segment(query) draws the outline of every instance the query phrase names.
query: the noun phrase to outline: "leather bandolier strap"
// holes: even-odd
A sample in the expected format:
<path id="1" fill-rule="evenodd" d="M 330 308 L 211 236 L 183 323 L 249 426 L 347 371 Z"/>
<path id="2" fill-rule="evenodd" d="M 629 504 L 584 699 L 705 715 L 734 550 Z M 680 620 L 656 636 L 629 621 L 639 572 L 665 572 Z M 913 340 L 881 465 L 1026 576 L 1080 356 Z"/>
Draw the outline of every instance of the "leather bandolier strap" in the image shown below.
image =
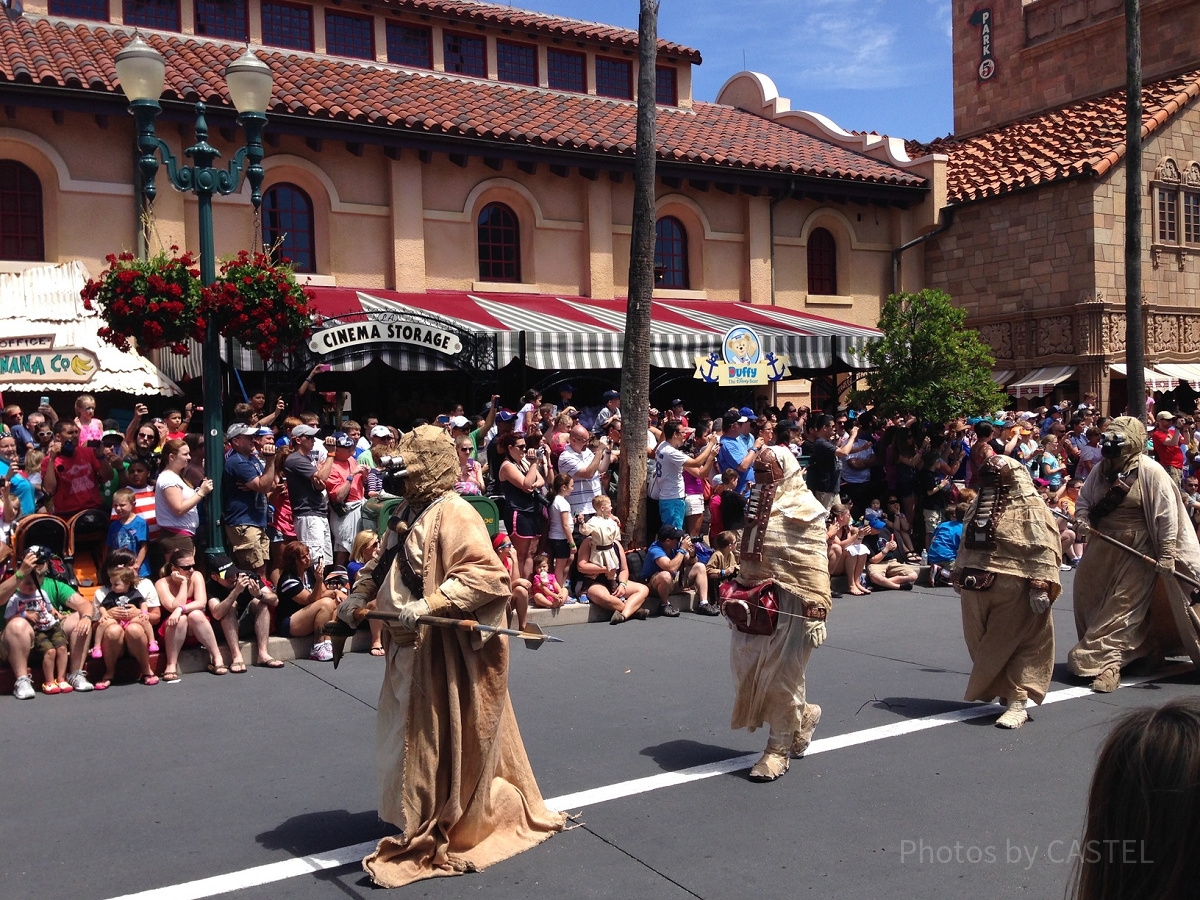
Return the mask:
<path id="1" fill-rule="evenodd" d="M 1111 488 L 1099 502 L 1088 510 L 1088 518 L 1091 525 L 1095 527 L 1108 515 L 1116 509 L 1128 495 L 1138 474 L 1138 470 L 1136 468 L 1126 474 L 1118 475 L 1112 484 Z"/>

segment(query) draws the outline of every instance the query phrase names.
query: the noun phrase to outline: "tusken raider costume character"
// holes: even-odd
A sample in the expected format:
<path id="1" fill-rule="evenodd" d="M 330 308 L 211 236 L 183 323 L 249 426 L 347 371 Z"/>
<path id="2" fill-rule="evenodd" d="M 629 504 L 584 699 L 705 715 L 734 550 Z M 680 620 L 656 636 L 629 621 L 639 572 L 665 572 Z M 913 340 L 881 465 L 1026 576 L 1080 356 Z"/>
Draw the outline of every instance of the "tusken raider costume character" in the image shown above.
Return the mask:
<path id="1" fill-rule="evenodd" d="M 1148 435 L 1140 420 L 1126 416 L 1115 418 L 1101 438 L 1102 461 L 1088 475 L 1076 505 L 1077 532 L 1081 537 L 1094 530 L 1117 540 L 1134 553 L 1093 537 L 1079 565 L 1074 583 L 1073 599 L 1078 642 L 1067 654 L 1071 673 L 1092 679 L 1091 688 L 1099 692 L 1112 692 L 1119 684 L 1121 669 L 1141 657 L 1159 658 L 1185 650 L 1200 667 L 1200 620 L 1192 606 L 1191 590 L 1173 576 L 1177 568 L 1195 578 L 1200 575 L 1200 546 L 1177 486 L 1159 463 L 1144 453 Z M 1144 554 L 1158 561 L 1155 567 L 1134 554 Z"/>
<path id="2" fill-rule="evenodd" d="M 1054 633 L 1050 606 L 1060 592 L 1061 540 L 1051 512 L 1037 492 L 1027 469 L 1011 457 L 991 454 L 979 469 L 980 489 L 966 516 L 963 537 L 952 574 L 955 588 L 960 594 L 964 635 L 973 664 L 964 700 L 990 702 L 997 697 L 1008 707 L 995 724 L 1000 728 L 1016 729 L 1028 721 L 1027 702 L 1041 703 L 1050 685 L 1054 661 Z"/>
<path id="3" fill-rule="evenodd" d="M 807 486 L 794 455 L 767 449 L 755 460 L 755 486 L 743 534 L 740 570 L 735 588 L 745 592 L 771 581 L 778 612 L 772 632 L 765 634 L 746 633 L 734 627 L 731 640 L 731 659 L 735 696 L 731 727 L 753 730 L 765 724 L 770 728 L 765 753 L 749 772 L 751 781 L 771 781 L 788 772 L 790 758 L 802 756 L 809 746 L 822 709 L 806 700 L 806 669 L 811 652 L 826 640 L 826 617 L 832 605 L 826 545 L 825 508 Z M 737 625 L 732 602 L 722 590 L 722 611 Z"/>
<path id="4" fill-rule="evenodd" d="M 403 437 L 397 447 L 407 466 L 405 494 L 410 525 L 396 547 L 364 566 L 337 615 L 348 624 L 360 622 L 371 599 L 379 611 L 398 613 L 400 622 L 384 629 L 386 665 L 377 714 L 376 755 L 381 817 L 403 830 L 401 835 L 384 838 L 362 864 L 376 884 L 395 888 L 421 879 L 480 870 L 540 843 L 566 826 L 566 817 L 546 807 L 529 764 L 508 693 L 508 646 L 506 638 L 415 624 L 420 615 L 471 618 L 488 625 L 504 626 L 510 591 L 509 576 L 496 555 L 479 514 L 453 490 L 459 471 L 454 442 L 438 427 L 422 425 Z"/>

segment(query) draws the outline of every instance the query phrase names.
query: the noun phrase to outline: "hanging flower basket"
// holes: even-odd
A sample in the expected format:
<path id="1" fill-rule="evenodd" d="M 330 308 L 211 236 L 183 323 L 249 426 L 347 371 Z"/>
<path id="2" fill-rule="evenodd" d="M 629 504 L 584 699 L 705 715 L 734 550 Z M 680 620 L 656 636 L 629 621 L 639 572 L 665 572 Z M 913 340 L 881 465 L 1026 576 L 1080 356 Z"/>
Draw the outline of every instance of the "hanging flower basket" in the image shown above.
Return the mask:
<path id="1" fill-rule="evenodd" d="M 190 252 L 180 253 L 178 246 L 173 246 L 145 260 L 135 258 L 132 252 L 106 256 L 109 266 L 97 279 L 89 280 L 80 293 L 86 309 L 97 309 L 106 324 L 97 330 L 101 338 L 125 352 L 132 351 L 131 341 L 135 341 L 140 351 L 167 348 L 179 355 L 188 355 L 187 339 L 201 339 L 206 324 L 201 313 L 201 289 L 196 257 Z"/>
<path id="2" fill-rule="evenodd" d="M 289 264 L 275 261 L 266 253 L 242 251 L 221 265 L 216 281 L 202 292 L 201 314 L 213 322 L 218 332 L 257 352 L 264 360 L 277 359 L 309 339 L 314 321 L 310 294 L 296 282 L 293 268 Z"/>

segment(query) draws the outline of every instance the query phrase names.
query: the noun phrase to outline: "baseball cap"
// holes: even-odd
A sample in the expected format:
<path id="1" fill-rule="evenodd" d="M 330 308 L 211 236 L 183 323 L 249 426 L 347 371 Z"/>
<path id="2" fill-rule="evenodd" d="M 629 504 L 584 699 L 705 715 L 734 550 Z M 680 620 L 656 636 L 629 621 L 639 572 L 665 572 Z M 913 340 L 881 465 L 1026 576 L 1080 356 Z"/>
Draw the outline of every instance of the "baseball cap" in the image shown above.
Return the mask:
<path id="1" fill-rule="evenodd" d="M 606 402 L 612 399 L 616 399 L 620 397 L 620 392 L 616 390 L 611 390 L 611 389 L 604 392 L 603 396 L 603 400 Z"/>
<path id="2" fill-rule="evenodd" d="M 511 421 L 515 419 L 517 415 L 515 412 L 505 409 L 501 409 L 498 413 L 496 417 L 499 421 Z"/>
<path id="3" fill-rule="evenodd" d="M 750 421 L 755 421 L 759 418 L 750 407 L 743 406 L 738 411 L 739 415 Z"/>
<path id="4" fill-rule="evenodd" d="M 887 523 L 883 518 L 872 512 L 867 512 L 865 516 L 865 521 L 870 528 L 876 530 L 883 530 L 887 527 Z"/>
<path id="5" fill-rule="evenodd" d="M 227 429 L 225 433 L 226 440 L 231 440 L 237 437 L 244 436 L 257 436 L 260 430 L 255 426 L 242 423 L 233 423 Z"/>
<path id="6" fill-rule="evenodd" d="M 302 424 L 294 427 L 290 433 L 290 437 L 294 440 L 303 437 L 314 437 L 319 434 L 319 429 L 313 426 Z"/>
<path id="7" fill-rule="evenodd" d="M 1035 413 L 1031 411 L 1023 411 L 1018 414 L 1021 419 L 1027 420 L 1035 418 Z"/>
<path id="8" fill-rule="evenodd" d="M 684 401 L 678 398 L 671 401 L 670 406 L 672 408 L 679 407 L 684 405 Z"/>
<path id="9" fill-rule="evenodd" d="M 377 425 L 371 428 L 370 437 L 379 438 L 390 438 L 392 435 L 390 429 L 385 426 Z"/>
<path id="10" fill-rule="evenodd" d="M 354 438 L 347 434 L 343 433 L 339 433 L 335 435 L 334 434 L 336 446 L 340 448 L 352 448 L 356 446 L 356 442 Z"/>
<path id="11" fill-rule="evenodd" d="M 256 433 L 259 437 L 275 436 L 272 429 L 264 426 L 259 428 Z"/>
<path id="12" fill-rule="evenodd" d="M 469 420 L 464 416 L 455 416 L 450 419 L 449 424 L 451 427 L 461 429 L 467 428 L 469 424 Z"/>
<path id="13" fill-rule="evenodd" d="M 569 383 L 566 383 L 559 386 L 559 392 L 567 392 L 574 393 L 575 389 L 573 385 Z"/>
<path id="14" fill-rule="evenodd" d="M 327 585 L 329 582 L 336 583 L 348 584 L 350 579 L 345 566 L 335 565 L 328 568 L 325 572 L 323 580 Z"/>
<path id="15" fill-rule="evenodd" d="M 749 420 L 745 415 L 741 415 L 736 421 L 737 424 L 747 423 Z"/>
<path id="16" fill-rule="evenodd" d="M 678 540 L 682 539 L 684 533 L 678 528 L 667 525 L 660 528 L 658 535 L 658 542 L 669 540 Z"/>
<path id="17" fill-rule="evenodd" d="M 1166 410 L 1160 410 L 1156 415 L 1156 420 L 1174 420 L 1177 416 L 1173 413 Z"/>

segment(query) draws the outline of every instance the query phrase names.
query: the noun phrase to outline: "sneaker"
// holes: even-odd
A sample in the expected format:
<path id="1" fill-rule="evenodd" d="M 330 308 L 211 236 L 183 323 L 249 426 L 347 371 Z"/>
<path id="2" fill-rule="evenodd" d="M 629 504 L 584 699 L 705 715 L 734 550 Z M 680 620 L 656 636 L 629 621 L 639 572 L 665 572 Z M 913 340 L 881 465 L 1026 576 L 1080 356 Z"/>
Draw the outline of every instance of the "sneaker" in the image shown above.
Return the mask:
<path id="1" fill-rule="evenodd" d="M 715 606 L 705 601 L 697 606 L 696 611 L 700 614 L 708 616 L 715 616 L 719 615 L 719 611 Z"/>
<path id="2" fill-rule="evenodd" d="M 578 599 L 578 604 L 589 604 L 589 600 L 586 595 L 581 595 Z"/>
<path id="3" fill-rule="evenodd" d="M 27 675 L 16 678 L 12 696 L 19 700 L 35 698 L 35 691 L 32 679 Z"/>
<path id="4" fill-rule="evenodd" d="M 88 692 L 94 690 L 94 686 L 88 679 L 82 669 L 68 675 L 68 682 L 75 692 Z"/>
<path id="5" fill-rule="evenodd" d="M 328 641 L 323 641 L 313 645 L 308 659 L 316 661 L 331 661 L 333 657 L 332 643 Z"/>
<path id="6" fill-rule="evenodd" d="M 1067 562 L 1063 562 L 1060 566 L 1060 571 L 1072 571 L 1073 566 Z"/>
<path id="7" fill-rule="evenodd" d="M 668 601 L 663 603 L 660 608 L 659 614 L 664 617 L 679 617 L 679 610 Z"/>

